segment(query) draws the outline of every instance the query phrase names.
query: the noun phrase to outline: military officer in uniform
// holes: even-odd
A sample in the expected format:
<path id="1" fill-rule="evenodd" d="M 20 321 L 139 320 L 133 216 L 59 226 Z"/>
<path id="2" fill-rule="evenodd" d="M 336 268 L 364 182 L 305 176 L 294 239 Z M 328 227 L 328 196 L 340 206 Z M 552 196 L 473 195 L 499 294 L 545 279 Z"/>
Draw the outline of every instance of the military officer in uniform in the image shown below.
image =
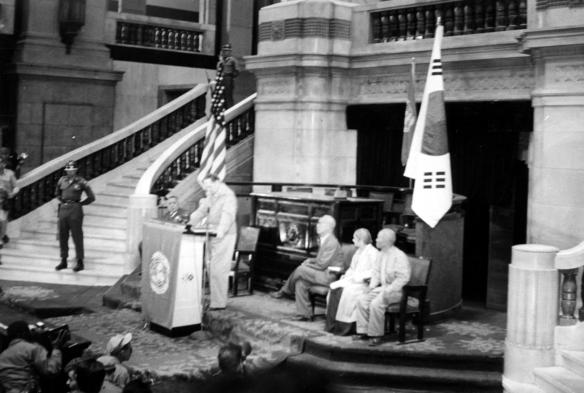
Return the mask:
<path id="1" fill-rule="evenodd" d="M 226 44 L 222 46 L 222 50 L 217 67 L 218 72 L 222 66 L 223 70 L 223 77 L 225 104 L 226 110 L 234 104 L 233 94 L 234 86 L 234 79 L 238 76 L 239 72 L 236 60 L 232 55 L 232 48 L 231 44 Z"/>
<path id="2" fill-rule="evenodd" d="M 93 192 L 89 186 L 88 182 L 77 174 L 78 167 L 74 161 L 69 161 L 65 168 L 66 176 L 61 177 L 58 182 L 56 189 L 56 196 L 60 203 L 58 214 L 58 224 L 61 260 L 60 264 L 56 266 L 55 270 L 61 270 L 67 268 L 69 230 L 71 233 L 75 246 L 76 251 L 77 263 L 73 270 L 77 272 L 84 269 L 84 251 L 82 225 L 83 219 L 83 214 L 82 205 L 87 205 L 95 201 L 95 197 Z M 82 201 L 81 198 L 83 191 L 87 197 Z"/>

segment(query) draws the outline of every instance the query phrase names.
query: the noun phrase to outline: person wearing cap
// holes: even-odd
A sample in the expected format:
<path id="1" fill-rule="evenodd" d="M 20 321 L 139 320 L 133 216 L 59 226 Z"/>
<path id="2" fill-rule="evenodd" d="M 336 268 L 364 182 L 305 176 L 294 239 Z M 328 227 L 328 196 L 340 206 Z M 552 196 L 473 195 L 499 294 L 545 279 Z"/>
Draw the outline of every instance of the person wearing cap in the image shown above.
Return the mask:
<path id="1" fill-rule="evenodd" d="M 77 263 L 73 270 L 77 272 L 84 269 L 84 250 L 82 226 L 83 218 L 83 214 L 82 205 L 87 205 L 95 201 L 95 196 L 87 181 L 81 177 L 76 175 L 78 168 L 75 161 L 69 161 L 65 168 L 66 176 L 61 177 L 58 181 L 55 194 L 60 203 L 58 213 L 58 225 L 61 262 L 54 268 L 58 271 L 67 268 L 69 232 L 71 232 L 75 246 L 76 251 Z M 82 195 L 85 191 L 86 196 L 85 199 L 81 200 Z"/>
<path id="2" fill-rule="evenodd" d="M 16 185 L 16 178 L 15 173 L 11 170 L 6 168 L 6 160 L 0 155 L 0 249 L 9 240 L 6 234 L 8 219 L 9 208 L 8 207 L 8 199 L 13 198 L 18 193 L 19 189 Z"/>
<path id="3" fill-rule="evenodd" d="M 235 58 L 232 55 L 232 47 L 230 43 L 223 45 L 217 68 L 218 73 L 222 68 L 223 74 L 223 79 L 225 103 L 225 107 L 226 109 L 234 105 L 233 95 L 234 85 L 234 79 L 238 76 L 239 72 Z"/>
<path id="4" fill-rule="evenodd" d="M 122 388 L 130 381 L 130 374 L 127 368 L 122 363 L 125 361 L 129 360 L 132 354 L 132 348 L 131 344 L 132 336 L 131 332 L 124 334 L 118 334 L 112 337 L 108 342 L 106 348 L 107 355 L 102 356 L 97 358 L 97 361 L 103 364 L 106 371 L 106 380 L 119 387 Z"/>

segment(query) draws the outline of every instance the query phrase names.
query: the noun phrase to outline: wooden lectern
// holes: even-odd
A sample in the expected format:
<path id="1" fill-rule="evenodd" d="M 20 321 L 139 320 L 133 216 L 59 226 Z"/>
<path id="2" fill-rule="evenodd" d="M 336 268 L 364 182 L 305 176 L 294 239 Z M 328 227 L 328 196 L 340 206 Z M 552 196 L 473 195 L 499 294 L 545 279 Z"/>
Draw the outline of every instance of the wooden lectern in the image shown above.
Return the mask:
<path id="1" fill-rule="evenodd" d="M 185 232 L 185 227 L 182 225 L 154 220 L 144 223 L 142 267 L 142 311 L 145 318 L 150 324 L 151 329 L 172 337 L 186 335 L 201 328 L 202 314 L 203 307 L 202 302 L 203 264 L 205 245 L 208 234 L 203 231 L 191 232 Z"/>

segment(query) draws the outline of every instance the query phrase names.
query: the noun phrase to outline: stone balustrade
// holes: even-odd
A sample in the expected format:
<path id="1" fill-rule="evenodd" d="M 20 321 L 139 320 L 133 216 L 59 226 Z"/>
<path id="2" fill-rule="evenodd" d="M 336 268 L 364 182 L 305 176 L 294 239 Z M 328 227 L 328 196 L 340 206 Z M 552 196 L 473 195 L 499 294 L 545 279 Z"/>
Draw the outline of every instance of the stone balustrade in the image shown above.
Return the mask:
<path id="1" fill-rule="evenodd" d="M 377 11 L 371 13 L 371 42 L 376 43 L 405 40 L 432 38 L 435 30 L 437 18 L 441 18 L 444 25 L 444 36 L 476 34 L 497 31 L 525 29 L 527 24 L 527 7 L 526 0 L 463 0 L 433 4 Z"/>
<path id="2" fill-rule="evenodd" d="M 123 45 L 130 45 L 148 47 L 189 52 L 202 52 L 204 32 L 185 29 L 179 29 L 171 27 L 151 24 L 130 22 L 119 20 L 116 23 L 116 28 L 115 43 Z"/>
<path id="3" fill-rule="evenodd" d="M 584 284 L 584 274 L 583 276 L 580 289 L 582 304 L 579 310 L 577 309 L 578 299 L 578 285 L 577 278 L 579 270 L 584 266 L 584 241 L 578 245 L 569 249 L 560 251 L 557 255 L 555 260 L 555 264 L 561 275 L 560 291 L 559 318 L 559 325 L 564 326 L 575 325 L 578 321 L 584 321 Z"/>

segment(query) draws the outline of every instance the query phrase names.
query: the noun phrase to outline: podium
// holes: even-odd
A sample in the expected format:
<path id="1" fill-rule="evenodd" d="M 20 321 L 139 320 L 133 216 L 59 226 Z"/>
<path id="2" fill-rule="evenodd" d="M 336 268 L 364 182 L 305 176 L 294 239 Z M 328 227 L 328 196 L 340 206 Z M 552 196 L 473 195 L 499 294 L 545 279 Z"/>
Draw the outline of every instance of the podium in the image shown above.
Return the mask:
<path id="1" fill-rule="evenodd" d="M 206 236 L 206 232 L 185 232 L 185 226 L 157 220 L 151 220 L 144 223 L 142 266 L 142 311 L 145 318 L 150 324 L 151 329 L 172 337 L 187 335 L 201 328 L 202 312 L 202 298 L 203 268 Z"/>

